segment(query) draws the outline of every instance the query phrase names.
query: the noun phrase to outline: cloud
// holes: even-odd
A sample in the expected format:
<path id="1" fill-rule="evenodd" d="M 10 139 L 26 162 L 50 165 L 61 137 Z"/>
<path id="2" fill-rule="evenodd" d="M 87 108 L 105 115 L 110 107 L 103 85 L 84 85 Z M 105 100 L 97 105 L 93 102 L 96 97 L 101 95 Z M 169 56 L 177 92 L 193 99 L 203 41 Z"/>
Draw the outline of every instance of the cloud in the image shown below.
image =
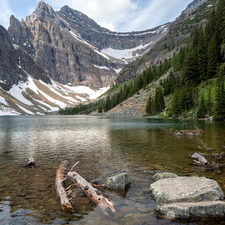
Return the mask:
<path id="1" fill-rule="evenodd" d="M 112 23 L 109 24 L 105 23 L 98 23 L 100 26 L 108 29 L 112 31 L 116 31 Z"/>
<path id="2" fill-rule="evenodd" d="M 0 13 L 0 25 L 4 26 L 7 29 L 9 25 L 9 19 L 12 14 L 12 12 L 10 8 L 7 0 L 1 0 Z"/>
<path id="3" fill-rule="evenodd" d="M 131 14 L 127 20 L 120 28 L 120 30 L 127 31 L 144 30 L 156 27 L 165 23 L 174 21 L 181 13 L 181 11 L 185 9 L 185 7 L 193 0 L 185 0 L 181 1 L 173 0 L 168 1 L 166 0 L 150 0 L 152 1 L 144 2 L 146 3 L 138 6 L 140 6 L 137 11 L 133 14 Z"/>
<path id="4" fill-rule="evenodd" d="M 111 29 L 113 28 L 113 29 L 117 27 L 119 23 L 125 21 L 130 14 L 134 12 L 137 8 L 137 4 L 132 2 L 129 0 L 85 0 L 85 4 L 83 0 L 57 0 L 59 1 L 51 0 L 46 0 L 46 4 L 47 3 L 53 7 L 53 9 L 58 10 L 63 6 L 66 5 L 87 15 L 91 18 L 95 20 L 97 23 L 105 25 L 110 25 Z"/>

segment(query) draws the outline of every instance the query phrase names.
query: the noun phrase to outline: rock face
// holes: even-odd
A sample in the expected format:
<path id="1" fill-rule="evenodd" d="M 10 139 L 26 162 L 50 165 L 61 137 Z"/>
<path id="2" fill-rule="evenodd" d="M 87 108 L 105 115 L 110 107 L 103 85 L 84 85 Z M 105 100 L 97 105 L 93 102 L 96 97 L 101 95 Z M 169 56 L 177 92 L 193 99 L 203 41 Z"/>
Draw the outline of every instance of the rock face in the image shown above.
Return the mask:
<path id="1" fill-rule="evenodd" d="M 51 83 L 50 79 L 48 76 L 46 71 L 39 65 L 35 61 L 27 52 L 18 46 L 14 44 L 15 45 L 11 44 L 11 39 L 8 34 L 7 30 L 4 27 L 0 26 L 0 87 L 7 91 L 15 84 L 17 85 L 19 81 L 26 81 L 27 79 L 28 74 L 32 74 L 33 77 L 39 79 L 39 78 L 43 80 L 43 81 L 47 83 Z"/>
<path id="2" fill-rule="evenodd" d="M 154 29 L 140 32 L 122 33 L 113 32 L 101 27 L 94 21 L 82 13 L 65 6 L 58 12 L 54 11 L 51 6 L 41 1 L 32 15 L 27 17 L 25 23 L 22 19 L 20 23 L 13 15 L 10 19 L 10 26 L 8 31 L 13 43 L 18 45 L 34 58 L 49 74 L 50 77 L 63 84 L 71 83 L 73 86 L 82 85 L 97 88 L 109 86 L 112 81 L 116 78 L 118 71 L 127 60 L 119 58 L 112 51 L 117 50 L 121 51 L 131 49 L 131 60 L 140 55 L 146 50 L 151 48 L 156 42 L 165 36 L 168 31 L 169 23 Z"/>
<path id="3" fill-rule="evenodd" d="M 202 177 L 178 177 L 174 178 L 161 179 L 150 185 L 150 190 L 157 204 L 157 209 L 162 213 L 166 215 L 170 218 L 186 218 L 191 216 L 196 217 L 221 216 L 225 216 L 225 202 L 219 201 L 224 199 L 224 195 L 221 189 L 216 181 Z"/>
<path id="4" fill-rule="evenodd" d="M 194 1 L 190 3 L 184 11 L 183 10 L 181 14 L 183 14 L 188 13 L 197 8 L 201 5 L 207 1 L 209 0 L 194 0 Z"/>

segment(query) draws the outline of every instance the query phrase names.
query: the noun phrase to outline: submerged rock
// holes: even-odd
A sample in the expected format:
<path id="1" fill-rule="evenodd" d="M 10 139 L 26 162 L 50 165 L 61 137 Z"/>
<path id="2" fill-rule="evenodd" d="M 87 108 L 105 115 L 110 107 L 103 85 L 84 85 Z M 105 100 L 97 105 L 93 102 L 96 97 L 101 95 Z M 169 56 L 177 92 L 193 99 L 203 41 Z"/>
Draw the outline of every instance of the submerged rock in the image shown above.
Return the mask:
<path id="1" fill-rule="evenodd" d="M 123 173 L 119 174 L 109 178 L 108 179 L 106 184 L 108 188 L 118 189 L 125 190 L 125 188 L 131 184 L 131 181 L 127 173 Z"/>
<path id="2" fill-rule="evenodd" d="M 156 173 L 153 177 L 154 180 L 156 181 L 167 178 L 174 178 L 178 177 L 176 174 L 172 173 L 164 172 L 166 173 Z"/>
<path id="3" fill-rule="evenodd" d="M 216 181 L 202 177 L 177 177 L 173 178 L 161 179 L 150 185 L 150 190 L 157 204 L 157 210 L 158 210 L 169 218 L 178 218 L 199 217 L 225 216 L 225 202 L 219 201 L 225 198 L 223 192 Z"/>

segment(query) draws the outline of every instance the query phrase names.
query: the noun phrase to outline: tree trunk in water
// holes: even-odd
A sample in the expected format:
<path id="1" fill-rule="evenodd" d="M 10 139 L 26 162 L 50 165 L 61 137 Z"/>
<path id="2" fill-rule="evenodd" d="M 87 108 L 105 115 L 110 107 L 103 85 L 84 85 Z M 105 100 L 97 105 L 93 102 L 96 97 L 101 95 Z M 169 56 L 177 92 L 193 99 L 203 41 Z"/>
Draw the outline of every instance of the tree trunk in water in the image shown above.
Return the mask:
<path id="1" fill-rule="evenodd" d="M 72 173 L 71 170 L 68 174 L 68 178 L 74 182 L 74 183 L 79 185 L 85 194 L 97 205 L 99 205 L 99 206 L 104 213 L 105 215 L 109 215 L 107 211 L 105 210 L 108 208 L 110 208 L 113 213 L 117 211 L 115 210 L 114 206 L 114 203 L 99 190 L 98 190 L 95 188 L 88 182 L 82 177 L 77 173 L 73 171 Z"/>
<path id="2" fill-rule="evenodd" d="M 63 212 L 64 211 L 66 211 L 71 213 L 75 211 L 74 210 L 69 201 L 68 195 L 72 192 L 71 191 L 70 189 L 67 193 L 65 190 L 62 184 L 62 183 L 64 179 L 64 175 L 66 168 L 67 163 L 68 165 L 68 161 L 64 160 L 60 165 L 56 173 L 56 178 L 55 185 L 57 194 L 60 198 L 60 200 Z"/>

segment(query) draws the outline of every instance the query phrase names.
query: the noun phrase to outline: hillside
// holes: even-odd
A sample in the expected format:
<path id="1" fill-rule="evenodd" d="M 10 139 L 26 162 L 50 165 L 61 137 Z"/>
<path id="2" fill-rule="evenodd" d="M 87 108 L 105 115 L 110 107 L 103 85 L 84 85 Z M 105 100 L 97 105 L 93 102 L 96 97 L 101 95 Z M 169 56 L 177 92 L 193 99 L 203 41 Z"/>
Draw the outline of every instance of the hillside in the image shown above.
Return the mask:
<path id="1" fill-rule="evenodd" d="M 125 116 L 130 115 L 143 115 L 147 113 L 151 115 L 156 115 L 160 113 L 178 117 L 179 115 L 197 118 L 205 117 L 205 113 L 217 119 L 224 119 L 225 111 L 224 85 L 225 65 L 225 35 L 225 0 L 219 0 L 215 8 L 210 5 L 204 4 L 187 15 L 193 19 L 185 20 L 180 24 L 180 17 L 170 26 L 175 28 L 172 28 L 167 36 L 156 44 L 150 51 L 123 70 L 117 80 L 123 77 L 124 81 L 114 83 L 112 87 L 107 93 L 105 100 L 99 100 L 98 113 L 105 112 L 101 115 Z M 167 40 L 174 41 L 174 37 L 182 39 L 183 35 L 188 34 L 189 38 L 176 48 L 164 45 L 164 51 L 171 55 L 155 63 L 144 69 L 143 73 L 138 74 L 138 69 L 135 64 L 139 67 L 143 66 L 144 60 L 153 53 L 158 44 L 163 43 Z M 191 36 L 186 30 L 182 30 L 183 26 L 191 28 Z M 130 77 L 125 75 L 129 70 L 135 73 Z M 180 16 L 185 19 L 185 13 Z M 181 35 L 178 34 L 182 31 Z"/>
<path id="2" fill-rule="evenodd" d="M 201 23 L 204 25 L 207 23 L 212 6 L 214 4 L 218 1 L 214 0 L 208 0 L 193 11 L 189 12 L 188 10 L 188 6 L 186 10 L 188 13 L 184 14 L 183 12 L 174 22 L 172 22 L 170 26 L 169 31 L 165 37 L 157 42 L 151 50 L 150 50 L 141 57 L 137 59 L 129 64 L 125 66 L 116 79 L 117 84 L 121 83 L 141 74 L 145 70 L 150 66 L 157 64 L 162 61 L 166 58 L 169 58 L 173 56 L 174 52 L 178 52 L 181 47 L 187 44 L 190 37 L 194 30 L 195 26 Z"/>

